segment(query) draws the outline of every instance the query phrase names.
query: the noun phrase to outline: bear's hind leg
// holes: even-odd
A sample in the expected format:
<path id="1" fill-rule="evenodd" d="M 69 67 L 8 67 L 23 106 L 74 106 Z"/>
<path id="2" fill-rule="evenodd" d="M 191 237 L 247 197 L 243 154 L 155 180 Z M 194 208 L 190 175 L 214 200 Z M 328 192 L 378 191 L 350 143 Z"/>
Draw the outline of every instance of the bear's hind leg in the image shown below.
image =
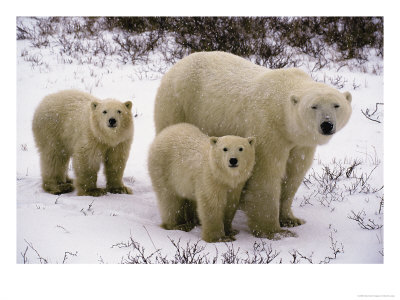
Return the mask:
<path id="1" fill-rule="evenodd" d="M 169 191 L 164 191 L 157 194 L 158 203 L 162 221 L 161 227 L 168 230 L 178 230 L 189 231 L 195 226 L 188 226 L 186 222 L 185 216 L 186 212 L 185 203 L 186 200 Z"/>
<path id="2" fill-rule="evenodd" d="M 186 200 L 186 198 L 183 202 L 183 214 L 184 224 L 178 225 L 184 229 L 180 229 L 187 232 L 188 232 L 192 230 L 195 227 L 200 224 L 197 214 L 196 208 L 196 204 L 194 201 Z"/>
<path id="3" fill-rule="evenodd" d="M 68 170 L 69 156 L 64 150 L 59 150 L 57 151 L 52 151 L 42 152 L 40 156 L 41 163 L 42 179 L 42 186 L 45 191 L 49 193 L 58 195 L 59 194 L 68 193 L 74 190 L 73 184 L 70 180 L 67 175 Z"/>

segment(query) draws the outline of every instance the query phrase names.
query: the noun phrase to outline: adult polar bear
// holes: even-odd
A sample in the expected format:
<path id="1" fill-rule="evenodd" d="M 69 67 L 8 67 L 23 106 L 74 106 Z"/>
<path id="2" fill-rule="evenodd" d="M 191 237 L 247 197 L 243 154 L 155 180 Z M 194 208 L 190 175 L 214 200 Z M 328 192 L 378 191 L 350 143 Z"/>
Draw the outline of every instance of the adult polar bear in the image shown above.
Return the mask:
<path id="1" fill-rule="evenodd" d="M 248 181 L 241 198 L 242 208 L 247 214 L 249 228 L 256 237 L 279 238 L 280 234 L 291 235 L 280 227 L 300 226 L 304 221 L 294 216 L 291 207 L 294 196 L 312 162 L 316 146 L 327 143 L 335 132 L 341 129 L 349 120 L 351 113 L 351 96 L 349 92 L 342 93 L 324 84 L 315 82 L 304 72 L 295 68 L 270 70 L 252 63 L 235 55 L 222 52 L 200 52 L 192 54 L 178 62 L 163 77 L 157 93 L 155 105 L 155 125 L 157 134 L 165 127 L 182 122 L 191 123 L 198 127 L 206 134 L 212 136 L 237 135 L 242 137 L 253 136 L 257 137 L 256 154 L 256 161 L 252 176 Z"/>

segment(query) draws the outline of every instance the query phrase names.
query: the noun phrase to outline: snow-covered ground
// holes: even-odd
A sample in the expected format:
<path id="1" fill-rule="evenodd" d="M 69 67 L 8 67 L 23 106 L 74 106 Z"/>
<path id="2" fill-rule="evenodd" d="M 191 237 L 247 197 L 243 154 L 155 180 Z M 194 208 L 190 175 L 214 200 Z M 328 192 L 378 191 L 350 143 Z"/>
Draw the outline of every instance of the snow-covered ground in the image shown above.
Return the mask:
<path id="1" fill-rule="evenodd" d="M 217 262 L 221 262 L 223 253 L 234 251 L 239 261 L 248 258 L 257 245 L 264 245 L 273 257 L 271 263 L 367 263 L 382 264 L 384 260 L 383 155 L 383 105 L 378 105 L 374 115 L 381 123 L 368 120 L 361 111 L 374 112 L 377 103 L 383 103 L 383 69 L 372 73 L 372 68 L 383 67 L 383 62 L 376 59 L 368 65 L 370 69 L 364 72 L 342 68 L 338 71 L 334 69 L 324 69 L 313 73 L 313 77 L 328 84 L 337 80 L 345 82 L 342 91 L 349 90 L 353 96 L 353 114 L 347 126 L 333 138 L 329 144 L 318 148 L 313 165 L 296 195 L 293 205 L 294 214 L 306 220 L 304 225 L 291 229 L 298 236 L 275 241 L 258 239 L 252 236 L 247 226 L 245 213 L 238 211 L 232 226 L 240 231 L 235 242 L 227 244 L 208 244 L 200 240 L 201 228 L 197 227 L 189 233 L 178 231 L 167 231 L 159 227 L 160 217 L 147 169 L 147 150 L 154 137 L 153 109 L 155 96 L 162 74 L 145 64 L 134 65 L 121 63 L 109 56 L 103 66 L 83 62 L 60 55 L 57 46 L 39 49 L 33 47 L 28 40 L 17 41 L 17 117 L 17 244 L 16 263 L 118 263 L 131 261 L 132 255 L 138 254 L 128 242 L 133 240 L 142 246 L 146 257 L 154 253 L 150 260 L 156 263 L 156 258 L 165 257 L 173 259 L 177 249 L 173 242 L 180 242 L 177 248 L 194 245 L 205 248 L 200 255 L 207 254 L 211 261 L 218 254 Z M 44 96 L 53 92 L 71 88 L 87 91 L 100 98 L 114 97 L 123 101 L 132 100 L 136 111 L 134 140 L 124 177 L 125 184 L 132 188 L 134 195 L 120 195 L 108 194 L 102 197 L 78 197 L 75 192 L 58 196 L 45 193 L 41 187 L 39 156 L 34 143 L 31 126 L 34 110 Z M 101 172 L 98 181 L 99 186 L 105 186 L 105 178 Z M 71 169 L 70 176 L 75 177 Z"/>

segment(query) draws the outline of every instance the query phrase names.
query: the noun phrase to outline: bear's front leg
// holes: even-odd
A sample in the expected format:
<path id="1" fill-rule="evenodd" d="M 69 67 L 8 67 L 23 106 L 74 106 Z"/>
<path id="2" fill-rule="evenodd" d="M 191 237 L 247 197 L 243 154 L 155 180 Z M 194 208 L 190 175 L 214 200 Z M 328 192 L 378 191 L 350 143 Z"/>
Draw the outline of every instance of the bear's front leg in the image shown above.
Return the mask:
<path id="1" fill-rule="evenodd" d="M 77 191 L 78 196 L 101 196 L 107 194 L 106 190 L 97 187 L 97 174 L 100 168 L 101 158 L 101 153 L 91 151 L 82 147 L 82 148 L 73 155 L 73 166 L 76 176 L 75 184 Z"/>
<path id="2" fill-rule="evenodd" d="M 214 193 L 208 193 L 203 191 L 198 195 L 196 195 L 197 199 L 197 205 L 198 213 L 200 221 L 202 228 L 202 239 L 207 242 L 226 242 L 233 241 L 236 239 L 232 236 L 226 236 L 224 228 L 224 215 L 226 204 L 226 191 L 225 193 L 218 191 Z"/>
<path id="3" fill-rule="evenodd" d="M 232 236 L 232 237 L 239 233 L 239 231 L 237 230 L 232 229 L 232 222 L 233 220 L 239 205 L 240 198 L 243 187 L 244 184 L 240 184 L 238 187 L 228 190 L 227 197 L 227 202 L 225 210 L 224 221 L 224 225 L 225 235 L 228 236 Z"/>
<path id="4" fill-rule="evenodd" d="M 130 145 L 130 141 L 119 144 L 115 148 L 111 148 L 106 152 L 104 160 L 105 174 L 107 182 L 107 186 L 106 188 L 108 192 L 118 194 L 132 194 L 132 190 L 124 185 L 122 180 L 127 160 L 129 155 Z"/>
<path id="5" fill-rule="evenodd" d="M 303 180 L 306 173 L 312 164 L 315 150 L 315 147 L 296 147 L 291 150 L 286 167 L 286 174 L 282 182 L 281 188 L 280 205 L 280 214 L 279 218 L 281 227 L 294 227 L 305 223 L 305 221 L 294 216 L 291 208 L 294 197 Z"/>
<path id="6" fill-rule="evenodd" d="M 262 161 L 257 161 L 251 177 L 248 181 L 245 190 L 242 194 L 243 200 L 243 207 L 248 217 L 248 225 L 253 234 L 257 237 L 272 239 L 276 240 L 281 238 L 283 236 L 295 236 L 295 234 L 289 231 L 280 229 L 279 217 L 280 199 L 282 171 L 279 164 L 263 164 Z"/>

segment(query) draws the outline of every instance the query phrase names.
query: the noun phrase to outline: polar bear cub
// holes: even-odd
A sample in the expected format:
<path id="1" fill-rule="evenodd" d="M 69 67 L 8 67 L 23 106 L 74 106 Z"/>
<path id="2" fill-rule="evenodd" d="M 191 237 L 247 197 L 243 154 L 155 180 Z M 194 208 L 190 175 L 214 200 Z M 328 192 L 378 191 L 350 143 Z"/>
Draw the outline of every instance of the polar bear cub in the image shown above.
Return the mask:
<path id="1" fill-rule="evenodd" d="M 175 229 L 190 231 L 197 223 L 197 215 L 202 226 L 202 239 L 208 242 L 218 242 L 235 240 L 234 236 L 238 232 L 232 229 L 232 221 L 237 209 L 242 189 L 245 183 L 250 176 L 255 162 L 255 137 L 244 138 L 236 136 L 210 137 L 204 134 L 196 127 L 190 124 L 181 123 L 166 128 L 157 135 L 150 148 L 148 163 L 149 171 L 153 186 L 157 196 L 162 222 L 162 227 L 169 230 Z"/>
<path id="2" fill-rule="evenodd" d="M 40 154 L 43 189 L 51 194 L 59 194 L 71 192 L 75 185 L 78 195 L 99 196 L 109 193 L 117 193 L 132 194 L 131 189 L 125 186 L 122 181 L 123 174 L 133 138 L 133 132 L 132 101 L 123 102 L 112 99 L 100 100 L 87 93 L 75 90 L 65 90 L 45 97 L 36 109 L 32 124 L 34 138 Z M 103 163 L 107 182 L 107 189 L 96 188 L 97 176 L 101 163 Z M 71 179 L 67 176 L 69 160 L 71 156 L 76 177 L 73 184 Z"/>

